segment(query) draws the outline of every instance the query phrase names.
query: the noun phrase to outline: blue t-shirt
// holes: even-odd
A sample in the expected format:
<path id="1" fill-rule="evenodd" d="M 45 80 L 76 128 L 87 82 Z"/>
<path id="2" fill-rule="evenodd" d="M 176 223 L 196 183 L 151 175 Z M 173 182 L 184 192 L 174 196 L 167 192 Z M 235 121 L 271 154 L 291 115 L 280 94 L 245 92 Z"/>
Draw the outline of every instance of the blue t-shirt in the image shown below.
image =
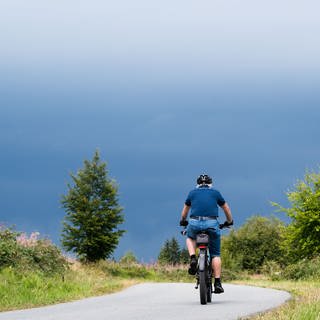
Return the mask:
<path id="1" fill-rule="evenodd" d="M 218 217 L 218 206 L 222 206 L 226 203 L 220 192 L 214 189 L 207 186 L 202 186 L 190 191 L 190 192 L 185 202 L 186 206 L 191 206 L 191 210 L 190 217 L 195 216 L 207 216 Z"/>

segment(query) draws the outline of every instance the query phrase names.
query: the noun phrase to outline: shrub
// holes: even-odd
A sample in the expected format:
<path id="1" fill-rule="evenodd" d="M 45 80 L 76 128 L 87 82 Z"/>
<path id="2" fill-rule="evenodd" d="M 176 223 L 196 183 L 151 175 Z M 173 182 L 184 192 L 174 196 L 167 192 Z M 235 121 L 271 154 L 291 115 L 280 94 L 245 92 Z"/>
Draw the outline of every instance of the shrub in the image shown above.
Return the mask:
<path id="1" fill-rule="evenodd" d="M 18 248 L 16 240 L 16 238 L 18 234 L 10 229 L 9 229 L 2 226 L 0 228 L 0 268 L 2 268 L 8 266 L 14 266 L 16 258 L 18 252 Z"/>
<path id="2" fill-rule="evenodd" d="M 245 270 L 249 270 L 254 272 L 258 272 L 264 263 L 271 260 L 281 263 L 282 257 L 280 246 L 281 238 L 281 231 L 283 227 L 283 223 L 279 220 L 275 218 L 268 218 L 260 216 L 252 216 L 246 223 L 237 230 L 230 233 L 229 236 L 223 238 L 222 251 L 223 260 L 231 270 L 235 270 L 238 268 Z"/>
<path id="3" fill-rule="evenodd" d="M 317 257 L 313 259 L 304 259 L 296 262 L 296 263 L 288 265 L 285 269 L 284 269 L 282 274 L 284 278 L 289 279 L 297 280 L 304 279 L 302 280 L 311 279 L 319 279 L 320 277 L 320 256 Z"/>
<path id="4" fill-rule="evenodd" d="M 282 276 L 282 271 L 283 269 L 278 262 L 271 260 L 267 260 L 269 261 L 265 261 L 260 270 L 262 274 L 269 276 L 271 279 L 272 280 L 276 281 L 277 280 L 281 280 Z"/>
<path id="5" fill-rule="evenodd" d="M 320 254 L 320 173 L 308 172 L 305 175 L 304 180 L 299 180 L 292 191 L 287 192 L 287 196 L 291 206 L 288 209 L 276 203 L 271 203 L 279 209 L 279 211 L 284 212 L 291 218 L 291 223 L 284 229 L 283 236 L 283 240 L 281 245 L 286 256 L 287 261 L 293 262 L 297 259 L 312 258 Z"/>
<path id="6" fill-rule="evenodd" d="M 125 255 L 120 258 L 119 262 L 122 264 L 130 264 L 137 263 L 138 261 L 136 257 L 133 252 L 129 251 L 125 254 Z"/>
<path id="7" fill-rule="evenodd" d="M 29 237 L 24 233 L 15 232 L 12 228 L 6 228 L 2 226 L 0 229 L 0 269 L 8 267 L 12 267 L 21 271 L 39 271 L 48 274 L 61 273 L 65 271 L 67 267 L 67 261 L 62 255 L 59 249 L 47 239 L 39 239 L 39 233 L 32 233 Z"/>

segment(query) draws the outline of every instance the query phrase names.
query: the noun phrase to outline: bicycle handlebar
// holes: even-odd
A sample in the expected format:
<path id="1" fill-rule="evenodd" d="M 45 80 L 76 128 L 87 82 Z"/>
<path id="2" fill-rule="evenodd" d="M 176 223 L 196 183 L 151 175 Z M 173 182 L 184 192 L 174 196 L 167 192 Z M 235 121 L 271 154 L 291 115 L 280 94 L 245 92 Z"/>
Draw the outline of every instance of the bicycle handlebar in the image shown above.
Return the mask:
<path id="1" fill-rule="evenodd" d="M 230 229 L 231 227 L 231 225 L 227 226 L 223 224 L 221 224 L 219 225 L 219 229 L 222 229 L 220 230 L 225 229 Z"/>
<path id="2" fill-rule="evenodd" d="M 182 235 L 185 236 L 187 232 L 186 228 L 184 228 L 181 232 Z"/>

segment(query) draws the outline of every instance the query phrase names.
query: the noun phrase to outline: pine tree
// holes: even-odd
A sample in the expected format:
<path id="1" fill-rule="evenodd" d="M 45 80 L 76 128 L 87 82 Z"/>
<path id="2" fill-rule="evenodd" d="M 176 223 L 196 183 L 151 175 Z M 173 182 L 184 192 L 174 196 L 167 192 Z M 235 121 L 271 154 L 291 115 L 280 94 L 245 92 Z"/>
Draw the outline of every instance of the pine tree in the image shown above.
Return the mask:
<path id="1" fill-rule="evenodd" d="M 179 263 L 180 263 L 180 255 L 181 253 L 180 246 L 177 240 L 174 237 L 170 240 L 166 240 L 163 246 L 160 251 L 158 258 L 159 263 L 162 264 L 170 264 L 175 265 Z"/>
<path id="2" fill-rule="evenodd" d="M 108 172 L 106 168 L 106 163 L 101 162 L 99 152 L 96 150 L 92 161 L 84 160 L 84 168 L 78 171 L 77 175 L 71 174 L 73 185 L 68 184 L 68 193 L 62 197 L 61 203 L 66 212 L 65 218 L 63 222 L 62 241 L 62 245 L 67 251 L 71 251 L 75 253 L 83 260 L 87 262 L 93 262 L 102 259 L 109 258 L 117 246 L 124 230 L 118 230 L 118 225 L 124 221 L 121 208 L 118 203 L 118 189 L 115 181 L 108 178 Z"/>
<path id="3" fill-rule="evenodd" d="M 180 263 L 183 264 L 188 264 L 190 261 L 190 256 L 187 248 L 183 248 L 180 253 Z"/>

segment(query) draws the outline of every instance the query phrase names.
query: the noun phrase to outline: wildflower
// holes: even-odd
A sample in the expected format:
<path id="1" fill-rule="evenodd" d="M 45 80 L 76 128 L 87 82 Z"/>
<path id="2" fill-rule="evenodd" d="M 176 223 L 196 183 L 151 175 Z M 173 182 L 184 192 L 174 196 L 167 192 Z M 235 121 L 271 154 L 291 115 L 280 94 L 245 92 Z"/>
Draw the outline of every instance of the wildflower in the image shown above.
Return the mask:
<path id="1" fill-rule="evenodd" d="M 18 244 L 24 247 L 32 247 L 36 245 L 38 240 L 39 234 L 40 236 L 39 232 L 34 232 L 30 235 L 29 239 L 26 233 L 22 233 L 18 236 L 17 236 L 16 240 Z"/>

